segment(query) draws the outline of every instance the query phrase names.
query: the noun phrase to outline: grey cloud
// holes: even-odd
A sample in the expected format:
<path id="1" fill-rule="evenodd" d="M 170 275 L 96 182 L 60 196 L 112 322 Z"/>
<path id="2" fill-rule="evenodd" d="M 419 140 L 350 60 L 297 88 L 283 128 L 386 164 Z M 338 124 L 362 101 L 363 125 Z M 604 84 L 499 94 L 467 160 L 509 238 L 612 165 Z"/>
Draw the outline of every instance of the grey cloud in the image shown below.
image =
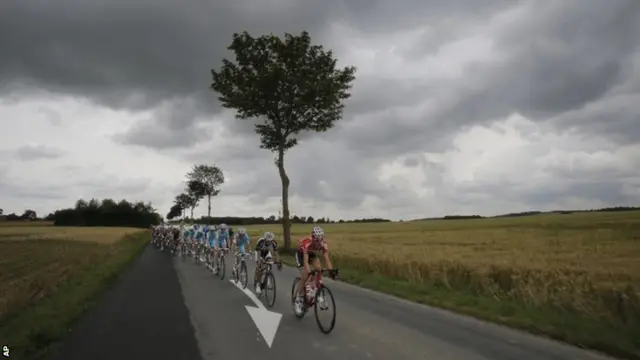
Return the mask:
<path id="1" fill-rule="evenodd" d="M 463 79 L 451 81 L 433 81 L 421 87 L 417 84 L 414 89 L 389 84 L 379 91 L 387 96 L 387 113 L 375 120 L 364 116 L 347 127 L 353 146 L 380 149 L 400 154 L 418 149 L 442 150 L 442 145 L 447 143 L 451 134 L 470 124 L 484 124 L 517 112 L 539 121 L 603 101 L 619 87 L 624 87 L 626 83 L 637 83 L 640 75 L 633 66 L 634 57 L 640 46 L 633 36 L 640 32 L 640 4 L 632 0 L 616 0 L 606 2 L 590 1 L 548 2 L 538 11 L 538 1 L 529 2 L 531 14 L 526 20 L 513 23 L 499 35 L 495 43 L 503 60 L 496 63 L 468 65 Z M 614 105 L 594 113 L 583 113 L 578 128 L 587 133 L 602 133 L 613 138 L 625 137 L 628 143 L 639 141 L 637 129 L 638 112 L 628 106 L 622 107 Z M 398 105 L 417 104 L 428 99 L 436 106 L 424 114 L 419 110 L 411 115 Z M 639 97 L 640 91 L 637 87 L 625 86 L 630 96 Z M 373 110 L 381 107 L 379 98 L 371 96 Z M 366 100 L 359 98 L 359 107 L 364 109 Z M 566 122 L 556 124 L 562 128 Z"/>
<path id="2" fill-rule="evenodd" d="M 59 113 L 50 108 L 41 106 L 38 110 L 41 113 L 45 116 L 52 125 L 57 126 L 61 125 L 62 123 L 62 119 Z"/>
<path id="3" fill-rule="evenodd" d="M 163 104 L 163 106 L 153 112 L 153 115 L 143 121 L 133 124 L 129 130 L 122 133 L 115 134 L 112 138 L 116 141 L 126 145 L 139 145 L 156 149 L 167 149 L 174 148 L 191 147 L 200 142 L 208 139 L 211 135 L 209 129 L 204 127 L 200 124 L 192 121 L 198 119 L 199 113 L 193 100 L 186 99 Z"/>
<path id="4" fill-rule="evenodd" d="M 15 156 L 19 159 L 27 161 L 43 159 L 55 159 L 61 157 L 64 153 L 60 150 L 56 148 L 48 146 L 42 145 L 24 145 L 14 151 Z"/>

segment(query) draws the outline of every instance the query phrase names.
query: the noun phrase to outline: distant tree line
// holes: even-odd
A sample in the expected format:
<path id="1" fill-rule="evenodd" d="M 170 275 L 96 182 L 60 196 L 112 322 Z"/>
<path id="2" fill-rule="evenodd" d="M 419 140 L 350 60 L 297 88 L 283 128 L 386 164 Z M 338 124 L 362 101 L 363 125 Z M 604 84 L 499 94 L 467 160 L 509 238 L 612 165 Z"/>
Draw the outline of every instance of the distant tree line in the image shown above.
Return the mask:
<path id="1" fill-rule="evenodd" d="M 34 210 L 29 209 L 25 210 L 23 214 L 22 215 L 18 215 L 14 213 L 11 213 L 7 215 L 3 215 L 3 209 L 0 209 L 0 218 L 4 218 L 4 220 L 11 221 L 24 220 L 29 221 L 36 220 L 38 219 L 37 214 Z"/>
<path id="2" fill-rule="evenodd" d="M 70 208 L 58 210 L 46 217 L 46 220 L 53 221 L 55 226 L 115 226 L 147 228 L 151 226 L 162 222 L 162 218 L 155 210 L 150 203 L 137 202 L 133 203 L 126 200 L 121 200 L 117 202 L 111 199 L 106 199 L 102 200 L 92 199 L 88 201 L 81 199 L 76 202 L 74 208 Z"/>
<path id="3" fill-rule="evenodd" d="M 531 211 L 514 213 L 510 213 L 489 217 L 485 217 L 478 215 L 447 215 L 443 217 L 424 218 L 415 220 L 412 221 L 431 220 L 449 220 L 472 219 L 497 218 L 510 217 L 519 217 L 536 215 L 543 214 L 567 214 L 589 212 L 606 212 L 629 211 L 636 211 L 640 210 L 640 207 L 627 207 L 619 206 L 617 207 L 609 207 L 597 209 L 579 210 L 558 210 L 545 212 L 539 211 Z"/>
<path id="4" fill-rule="evenodd" d="M 220 217 L 208 217 L 204 216 L 198 219 L 192 221 L 203 224 L 214 224 L 214 225 L 223 223 L 233 225 L 249 225 L 272 224 L 281 224 L 282 219 L 273 215 L 269 217 L 236 217 L 232 216 Z M 324 217 L 315 219 L 311 216 L 306 217 L 294 215 L 290 220 L 291 223 L 306 224 L 346 223 L 358 223 L 389 222 L 392 220 L 378 218 L 347 220 L 332 220 Z"/>

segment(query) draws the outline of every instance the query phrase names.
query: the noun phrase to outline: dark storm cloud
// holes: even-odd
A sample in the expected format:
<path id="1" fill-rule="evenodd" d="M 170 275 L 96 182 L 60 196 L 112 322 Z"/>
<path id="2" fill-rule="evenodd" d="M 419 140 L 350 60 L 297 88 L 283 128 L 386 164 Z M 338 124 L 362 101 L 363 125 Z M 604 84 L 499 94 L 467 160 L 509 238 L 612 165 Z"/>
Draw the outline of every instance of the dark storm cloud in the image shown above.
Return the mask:
<path id="1" fill-rule="evenodd" d="M 198 113 L 211 114 L 219 110 L 214 94 L 209 90 L 209 69 L 219 65 L 233 32 L 247 30 L 257 33 L 272 32 L 280 35 L 283 31 L 296 32 L 307 29 L 322 42 L 326 27 L 333 21 L 340 21 L 366 33 L 391 31 L 462 13 L 464 19 L 490 12 L 503 1 L 495 1 L 480 6 L 461 3 L 454 5 L 431 1 L 411 1 L 402 6 L 392 6 L 387 2 L 340 1 L 318 2 L 296 0 L 275 3 L 254 0 L 204 2 L 193 0 L 179 2 L 142 0 L 131 2 L 98 0 L 82 1 L 66 0 L 52 1 L 37 0 L 33 1 L 8 1 L 0 14 L 0 46 L 6 50 L 0 60 L 0 76 L 5 84 L 23 84 L 53 92 L 85 97 L 94 102 L 111 107 L 141 110 L 152 108 L 164 102 L 175 104 L 187 99 L 195 102 L 191 105 Z M 134 134 L 118 138 L 124 142 L 138 142 L 150 147 L 177 146 L 187 143 L 186 139 L 168 141 L 159 135 L 159 144 L 152 144 L 153 138 L 144 136 L 155 126 L 148 122 L 133 129 Z M 190 135 L 188 130 L 198 118 L 193 114 L 186 116 L 175 111 L 165 115 L 159 114 L 157 121 L 160 126 L 170 128 L 180 127 L 185 137 Z M 4 86 L 4 91 L 15 90 L 16 86 Z M 237 129 L 252 131 L 250 125 Z"/>
<path id="2" fill-rule="evenodd" d="M 315 8 L 299 2 L 286 5 L 286 12 L 275 9 L 274 5 L 258 1 L 206 1 L 190 0 L 181 2 L 148 0 L 133 1 L 67 0 L 51 1 L 38 0 L 34 1 L 11 1 L 3 4 L 0 14 L 0 44 L 4 54 L 0 59 L 0 76 L 4 84 L 25 83 L 54 92 L 86 97 L 97 103 L 115 108 L 148 109 L 168 100 L 190 98 L 195 100 L 198 110 L 206 113 L 215 112 L 217 106 L 212 93 L 208 89 L 210 82 L 209 70 L 220 63 L 233 32 L 244 31 L 280 33 L 284 31 L 299 32 L 304 29 L 316 31 L 325 18 L 324 6 Z M 186 126 L 193 118 L 181 118 L 173 121 Z M 12 87 L 3 86 L 0 91 L 7 91 Z"/>
<path id="3" fill-rule="evenodd" d="M 328 133 L 315 136 L 303 135 L 301 144 L 287 154 L 286 165 L 292 179 L 291 192 L 298 196 L 355 207 L 369 195 L 387 199 L 391 205 L 410 201 L 408 193 L 381 184 L 375 177 L 376 166 L 401 154 L 445 151 L 458 131 L 474 124 L 485 124 L 516 112 L 549 126 L 601 135 L 618 142 L 635 143 L 640 139 L 639 111 L 636 99 L 640 97 L 639 55 L 640 3 L 634 0 L 500 1 L 431 1 L 407 0 L 400 3 L 362 0 L 295 1 L 243 0 L 209 2 L 190 0 L 179 2 L 164 0 L 111 1 L 89 0 L 25 1 L 9 0 L 0 10 L 0 77 L 6 86 L 0 87 L 0 99 L 25 93 L 25 84 L 55 93 L 84 97 L 100 105 L 129 110 L 149 110 L 149 116 L 114 138 L 123 144 L 137 144 L 186 156 L 191 161 L 215 162 L 235 177 L 220 195 L 279 196 L 280 186 L 272 154 L 259 149 L 252 121 L 233 121 L 233 112 L 220 109 L 214 93 L 209 90 L 211 68 L 219 66 L 233 32 L 247 30 L 255 34 L 310 31 L 315 40 L 333 48 L 347 50 L 353 46 L 330 29 L 338 22 L 363 38 L 374 39 L 424 26 L 425 30 L 417 42 L 397 51 L 407 61 L 419 62 L 437 56 L 446 44 L 479 34 L 491 37 L 498 60 L 465 65 L 460 78 L 425 79 L 404 75 L 405 68 L 394 69 L 402 80 L 386 74 L 358 75 L 343 121 Z M 434 187 L 455 203 L 476 202 L 503 194 L 514 201 L 530 201 L 536 204 L 552 200 L 544 190 L 559 196 L 550 183 L 536 190 L 521 186 L 481 184 L 453 189 L 443 182 L 443 165 L 427 163 L 418 156 L 404 158 L 405 166 L 426 168 L 425 187 Z M 591 196 L 591 192 L 601 191 L 602 198 L 620 199 L 621 189 L 613 180 L 599 179 L 583 183 L 569 177 L 566 194 Z M 183 152 L 220 131 L 234 143 L 197 154 Z M 517 17 L 485 35 L 483 25 L 491 29 L 498 13 L 523 6 Z M 146 191 L 144 185 L 136 183 L 130 191 Z M 565 178 L 567 174 L 555 173 L 556 178 Z"/>

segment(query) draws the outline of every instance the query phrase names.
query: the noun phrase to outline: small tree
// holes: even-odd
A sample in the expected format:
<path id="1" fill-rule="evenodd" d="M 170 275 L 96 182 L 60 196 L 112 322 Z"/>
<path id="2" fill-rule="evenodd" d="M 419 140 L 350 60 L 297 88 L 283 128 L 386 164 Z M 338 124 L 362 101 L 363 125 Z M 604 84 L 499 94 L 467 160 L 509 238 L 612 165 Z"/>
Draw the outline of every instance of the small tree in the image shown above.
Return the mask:
<path id="1" fill-rule="evenodd" d="M 167 220 L 171 220 L 181 215 L 183 209 L 179 206 L 179 205 L 175 204 L 170 208 L 170 210 L 166 216 Z"/>
<path id="2" fill-rule="evenodd" d="M 183 218 L 185 215 L 185 210 L 190 207 L 191 201 L 192 201 L 191 197 L 187 194 L 186 193 L 182 193 L 179 195 L 175 197 L 174 203 L 179 206 L 182 210 L 181 212 Z"/>
<path id="3" fill-rule="evenodd" d="M 197 180 L 188 180 L 187 182 L 186 193 L 189 197 L 188 204 L 187 204 L 190 209 L 191 215 L 191 221 L 194 217 L 193 214 L 195 207 L 197 207 L 200 201 L 205 195 L 205 185 Z"/>
<path id="4" fill-rule="evenodd" d="M 35 220 L 37 219 L 37 215 L 35 211 L 27 208 L 21 217 L 21 219 L 28 220 Z"/>
<path id="5" fill-rule="evenodd" d="M 203 165 L 194 165 L 192 171 L 187 174 L 187 178 L 190 180 L 199 182 L 202 186 L 202 191 L 208 202 L 208 217 L 211 217 L 211 198 L 217 195 L 220 191 L 219 187 L 224 183 L 224 175 L 221 169 L 214 165 Z"/>
<path id="6" fill-rule="evenodd" d="M 284 161 L 284 153 L 298 143 L 297 135 L 307 131 L 324 132 L 333 127 L 334 123 L 342 117 L 343 101 L 350 97 L 349 90 L 355 77 L 355 67 L 336 68 L 336 62 L 331 51 L 325 51 L 321 45 L 311 45 L 310 35 L 305 31 L 298 36 L 285 34 L 284 40 L 274 35 L 266 35 L 256 38 L 245 32 L 233 35 L 232 43 L 228 48 L 235 53 L 236 62 L 224 59 L 220 71 L 211 70 L 213 80 L 211 88 L 219 94 L 218 98 L 224 107 L 236 110 L 236 118 L 241 119 L 259 118 L 264 121 L 255 125 L 255 132 L 260 135 L 261 148 L 270 150 L 276 154 L 275 163 L 278 169 L 282 184 L 282 221 L 285 247 L 291 247 L 288 195 L 290 180 L 285 170 Z"/>

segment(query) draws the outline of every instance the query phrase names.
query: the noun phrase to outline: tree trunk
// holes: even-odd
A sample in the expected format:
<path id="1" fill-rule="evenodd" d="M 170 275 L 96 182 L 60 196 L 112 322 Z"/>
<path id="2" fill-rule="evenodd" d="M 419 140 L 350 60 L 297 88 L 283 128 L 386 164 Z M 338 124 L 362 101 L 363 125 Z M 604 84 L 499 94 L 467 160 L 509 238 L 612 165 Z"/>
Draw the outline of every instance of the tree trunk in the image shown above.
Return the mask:
<path id="1" fill-rule="evenodd" d="M 211 216 L 211 195 L 208 195 L 208 218 L 212 217 Z"/>
<path id="2" fill-rule="evenodd" d="M 291 243 L 290 222 L 289 217 L 288 194 L 288 190 L 290 182 L 285 170 L 284 165 L 284 150 L 285 149 L 281 148 L 278 153 L 278 168 L 281 180 L 282 186 L 282 220 L 284 243 L 284 248 L 289 249 L 291 248 Z"/>
<path id="3" fill-rule="evenodd" d="M 192 222 L 194 218 L 193 214 L 194 210 L 195 207 L 191 207 L 190 212 Z"/>

